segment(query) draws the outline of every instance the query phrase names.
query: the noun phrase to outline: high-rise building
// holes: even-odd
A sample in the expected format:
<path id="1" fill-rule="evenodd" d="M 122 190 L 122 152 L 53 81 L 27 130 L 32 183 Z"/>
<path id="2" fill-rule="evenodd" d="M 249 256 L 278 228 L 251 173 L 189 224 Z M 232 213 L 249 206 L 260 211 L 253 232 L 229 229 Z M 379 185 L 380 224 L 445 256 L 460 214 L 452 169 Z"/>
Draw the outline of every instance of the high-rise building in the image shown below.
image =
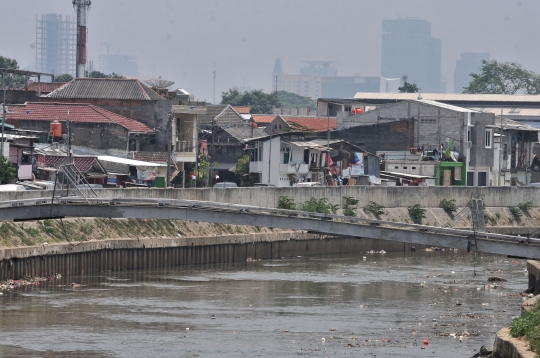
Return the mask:
<path id="1" fill-rule="evenodd" d="M 104 55 L 99 55 L 99 71 L 100 71 L 106 74 L 110 74 L 114 73 L 122 75 L 138 75 L 138 69 L 137 60 L 136 56 L 123 55 L 115 54 L 108 54 Z"/>
<path id="2" fill-rule="evenodd" d="M 67 73 L 75 76 L 76 54 L 77 30 L 75 19 L 68 16 L 63 17 L 58 14 L 47 14 L 36 18 L 36 71 L 41 72 L 59 74 Z"/>
<path id="3" fill-rule="evenodd" d="M 454 93 L 461 93 L 464 91 L 464 87 L 468 87 L 468 86 L 472 79 L 470 76 L 471 72 L 476 74 L 480 73 L 480 68 L 482 64 L 482 60 L 490 60 L 490 53 L 461 53 L 460 58 L 456 62 L 456 66 L 454 74 Z"/>
<path id="4" fill-rule="evenodd" d="M 319 76 L 326 77 L 337 77 L 337 68 L 330 66 L 336 62 L 322 61 L 302 61 L 307 65 L 300 68 L 300 74 L 303 75 Z"/>
<path id="5" fill-rule="evenodd" d="M 446 92 L 445 82 L 441 80 L 441 40 L 431 37 L 431 23 L 425 20 L 413 18 L 392 20 L 382 20 L 382 45 L 381 68 L 381 76 L 387 78 L 402 78 L 402 84 L 405 80 L 409 83 L 415 84 L 424 92 Z"/>

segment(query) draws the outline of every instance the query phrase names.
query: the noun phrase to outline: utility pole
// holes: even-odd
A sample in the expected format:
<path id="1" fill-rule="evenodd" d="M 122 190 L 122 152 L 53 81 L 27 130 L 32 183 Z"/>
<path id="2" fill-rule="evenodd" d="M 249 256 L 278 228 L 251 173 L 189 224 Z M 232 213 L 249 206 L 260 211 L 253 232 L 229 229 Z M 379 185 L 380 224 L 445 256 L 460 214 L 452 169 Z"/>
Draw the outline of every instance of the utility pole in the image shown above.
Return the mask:
<path id="1" fill-rule="evenodd" d="M 498 182 L 498 186 L 501 186 L 502 167 L 502 161 L 501 161 L 503 152 L 502 154 L 503 146 L 502 148 L 503 134 L 503 109 L 501 109 L 501 120 L 500 127 L 499 146 L 499 171 Z M 503 183 L 504 185 L 504 181 L 503 179 Z"/>
<path id="2" fill-rule="evenodd" d="M 327 148 L 328 152 L 330 149 L 329 143 L 330 139 L 330 117 L 329 113 L 330 111 L 328 107 L 327 112 Z"/>
<path id="3" fill-rule="evenodd" d="M 167 175 L 166 186 L 169 187 L 171 186 L 171 154 L 172 131 L 172 121 L 174 117 L 174 114 L 170 111 L 168 115 L 167 130 Z"/>
<path id="4" fill-rule="evenodd" d="M 215 95 L 216 79 L 216 64 L 214 63 L 213 80 L 213 104 L 216 104 L 215 99 Z"/>
<path id="5" fill-rule="evenodd" d="M 196 136 L 195 152 L 196 156 L 195 165 L 195 179 L 194 188 L 197 188 L 197 184 L 198 168 L 198 161 L 199 141 L 199 125 L 197 121 L 196 126 L 196 131 L 195 138 Z"/>
<path id="6" fill-rule="evenodd" d="M 2 72 L 3 95 L 3 109 L 2 124 L 1 135 L 0 152 L 0 156 L 4 156 L 4 127 L 6 119 L 6 91 L 5 76 L 5 72 Z"/>
<path id="7" fill-rule="evenodd" d="M 271 153 L 272 147 L 272 139 L 273 129 L 273 125 L 271 125 L 270 132 L 270 138 L 269 149 L 269 153 L 268 176 L 268 184 L 270 184 L 271 162 L 271 157 L 272 151 Z"/>

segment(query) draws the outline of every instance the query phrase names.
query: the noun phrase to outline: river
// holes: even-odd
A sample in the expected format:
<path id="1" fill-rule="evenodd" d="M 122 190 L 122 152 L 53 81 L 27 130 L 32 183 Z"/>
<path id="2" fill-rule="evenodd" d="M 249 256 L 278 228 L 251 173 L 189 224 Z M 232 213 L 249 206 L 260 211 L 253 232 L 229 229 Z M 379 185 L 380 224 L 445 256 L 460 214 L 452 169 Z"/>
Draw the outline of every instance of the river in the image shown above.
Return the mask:
<path id="1" fill-rule="evenodd" d="M 5 357 L 325 357 L 470 357 L 484 344 L 491 348 L 496 330 L 508 325 L 513 317 L 519 314 L 520 292 L 527 288 L 526 262 L 494 255 L 474 254 L 450 250 L 444 251 L 299 257 L 255 262 L 172 267 L 161 269 L 98 273 L 80 277 L 65 277 L 35 286 L 6 291 L 0 296 L 1 324 L 0 356 Z M 491 287 L 486 278 L 493 275 L 506 278 L 509 282 L 495 283 L 503 287 Z M 69 283 L 78 283 L 81 287 L 70 288 Z"/>

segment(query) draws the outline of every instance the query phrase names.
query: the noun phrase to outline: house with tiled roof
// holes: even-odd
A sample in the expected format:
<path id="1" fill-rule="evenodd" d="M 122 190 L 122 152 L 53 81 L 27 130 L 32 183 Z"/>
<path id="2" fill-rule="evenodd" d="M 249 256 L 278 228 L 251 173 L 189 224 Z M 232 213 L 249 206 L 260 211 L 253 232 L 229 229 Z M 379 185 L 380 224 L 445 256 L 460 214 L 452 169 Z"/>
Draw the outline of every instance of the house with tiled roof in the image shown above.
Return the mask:
<path id="1" fill-rule="evenodd" d="M 253 120 L 257 125 L 259 127 L 265 127 L 271 123 L 276 117 L 278 115 L 255 114 L 253 115 L 252 116 Z"/>
<path id="2" fill-rule="evenodd" d="M 96 156 L 72 156 L 71 160 L 73 164 L 84 177 L 84 180 L 91 184 L 96 184 L 105 185 L 107 180 L 107 172 Z M 37 154 L 36 167 L 36 177 L 39 179 L 54 181 L 58 170 L 61 166 L 69 163 L 67 155 L 58 153 L 49 153 L 44 151 Z"/>
<path id="3" fill-rule="evenodd" d="M 199 115 L 198 118 L 199 127 L 204 129 L 205 128 L 210 128 L 213 126 L 218 126 L 223 127 L 229 125 L 241 125 L 246 122 L 240 113 L 237 112 L 233 106 L 229 105 L 206 105 L 206 113 Z"/>
<path id="4" fill-rule="evenodd" d="M 155 130 L 137 121 L 127 118 L 94 105 L 87 104 L 28 102 L 22 105 L 9 105 L 6 117 L 6 122 L 22 129 L 29 130 L 50 132 L 52 122 L 56 121 L 61 124 L 63 134 L 67 134 L 67 119 L 70 124 L 70 132 L 74 134 L 71 142 L 73 151 L 80 154 L 107 154 L 125 157 L 127 152 L 131 150 L 141 150 L 155 142 Z M 50 142 L 63 140 L 54 131 L 49 138 Z"/>
<path id="5" fill-rule="evenodd" d="M 273 121 L 269 123 L 265 129 L 266 133 L 278 134 L 288 132 L 305 132 L 318 133 L 337 129 L 337 121 L 336 117 L 293 116 L 277 115 Z"/>
<path id="6" fill-rule="evenodd" d="M 158 129 L 157 143 L 165 151 L 166 139 L 164 132 L 168 114 L 173 106 L 170 102 L 136 79 L 87 78 L 76 78 L 46 95 L 39 97 L 39 102 L 56 103 L 85 103 L 100 107 L 114 113 L 142 123 L 151 128 Z"/>

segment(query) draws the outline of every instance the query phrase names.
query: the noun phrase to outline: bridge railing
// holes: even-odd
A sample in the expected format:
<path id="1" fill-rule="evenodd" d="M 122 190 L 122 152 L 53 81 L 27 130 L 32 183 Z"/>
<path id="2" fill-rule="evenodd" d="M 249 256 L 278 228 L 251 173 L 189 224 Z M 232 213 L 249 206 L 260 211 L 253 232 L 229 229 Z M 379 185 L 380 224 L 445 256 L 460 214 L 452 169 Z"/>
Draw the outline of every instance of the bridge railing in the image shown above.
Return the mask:
<path id="1" fill-rule="evenodd" d="M 474 238 L 481 238 L 516 243 L 540 244 L 540 239 L 484 232 L 480 233 L 469 230 L 457 229 L 423 225 L 371 219 L 365 218 L 308 212 L 246 205 L 179 199 L 149 199 L 139 198 L 135 199 L 125 198 L 92 198 L 63 197 L 54 199 L 54 205 L 73 205 L 114 206 L 138 207 L 142 206 L 172 208 L 187 208 L 201 210 L 210 210 L 233 211 L 243 214 L 254 213 L 292 217 L 302 217 L 316 220 L 337 221 L 377 226 L 392 227 L 404 230 L 414 230 L 428 232 L 435 234 L 446 234 Z M 52 198 L 41 198 L 13 201 L 0 202 L 0 208 L 41 205 L 42 206 L 51 205 Z"/>

